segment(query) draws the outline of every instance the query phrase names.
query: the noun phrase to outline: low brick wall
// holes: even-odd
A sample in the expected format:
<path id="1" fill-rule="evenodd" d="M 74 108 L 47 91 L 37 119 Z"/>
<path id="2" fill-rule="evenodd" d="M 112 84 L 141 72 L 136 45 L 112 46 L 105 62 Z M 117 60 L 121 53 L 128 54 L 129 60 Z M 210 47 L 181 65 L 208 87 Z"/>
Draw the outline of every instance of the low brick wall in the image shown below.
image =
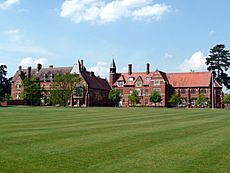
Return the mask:
<path id="1" fill-rule="evenodd" d="M 25 101 L 23 100 L 10 100 L 9 102 L 8 100 L 8 105 L 25 105 Z"/>
<path id="2" fill-rule="evenodd" d="M 224 104 L 224 108 L 226 108 L 230 109 L 230 104 Z"/>
<path id="3" fill-rule="evenodd" d="M 8 106 L 7 102 L 0 102 L 0 107 L 7 107 Z"/>

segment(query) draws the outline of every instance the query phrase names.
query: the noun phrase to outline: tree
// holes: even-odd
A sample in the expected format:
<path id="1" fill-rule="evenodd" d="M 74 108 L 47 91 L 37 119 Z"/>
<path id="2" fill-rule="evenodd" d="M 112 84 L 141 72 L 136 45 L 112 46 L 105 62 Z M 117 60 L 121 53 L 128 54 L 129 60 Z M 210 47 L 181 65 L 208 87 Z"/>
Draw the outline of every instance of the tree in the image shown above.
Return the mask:
<path id="1" fill-rule="evenodd" d="M 22 82 L 23 90 L 22 94 L 22 98 L 27 101 L 27 103 L 32 105 L 36 105 L 40 104 L 41 93 L 41 89 L 39 79 L 38 79 L 34 77 L 28 78 L 29 77 L 25 78 Z"/>
<path id="2" fill-rule="evenodd" d="M 171 96 L 171 100 L 170 98 L 169 103 L 171 103 L 173 105 L 177 105 L 177 106 L 181 103 L 181 99 L 179 95 L 175 93 Z"/>
<path id="3" fill-rule="evenodd" d="M 230 94 L 225 94 L 223 99 L 223 103 L 226 104 L 230 104 Z"/>
<path id="4" fill-rule="evenodd" d="M 195 101 L 195 105 L 198 107 L 206 107 L 208 104 L 208 98 L 207 98 L 203 95 L 199 95 L 197 99 Z"/>
<path id="5" fill-rule="evenodd" d="M 139 101 L 140 99 L 138 95 L 138 92 L 135 90 L 133 90 L 131 94 L 128 96 L 128 100 L 130 101 L 132 106 L 136 105 Z"/>
<path id="6" fill-rule="evenodd" d="M 5 65 L 0 65 L 0 101 L 4 101 L 6 99 L 4 99 L 6 94 L 10 94 L 11 88 L 10 90 L 11 86 L 10 83 L 10 79 L 7 79 L 6 77 L 7 73 L 6 68 L 7 70 L 7 66 Z"/>
<path id="7" fill-rule="evenodd" d="M 206 59 L 206 63 L 208 67 L 206 68 L 210 71 L 214 71 L 213 72 L 214 79 L 222 85 L 222 84 L 226 86 L 228 88 L 230 88 L 230 85 L 228 85 L 229 81 L 229 77 L 228 77 L 227 73 L 226 73 L 230 66 L 230 55 L 229 50 L 225 50 L 225 45 L 223 44 L 219 44 L 210 49 L 210 53 L 208 57 Z"/>
<path id="8" fill-rule="evenodd" d="M 119 103 L 121 99 L 121 94 L 119 90 L 113 89 L 109 92 L 109 98 L 113 103 L 114 101 L 115 106 L 118 107 L 119 105 Z"/>
<path id="9" fill-rule="evenodd" d="M 163 101 L 162 100 L 162 99 L 159 92 L 154 91 L 150 96 L 150 101 L 154 103 L 155 103 L 155 107 L 156 107 L 156 103 L 159 102 Z"/>
<path id="10" fill-rule="evenodd" d="M 66 106 L 68 104 L 68 100 L 70 99 L 72 94 L 74 91 L 76 87 L 80 82 L 81 81 L 79 75 L 73 74 L 58 74 L 54 76 L 54 81 L 51 86 L 50 93 L 50 101 L 54 104 L 58 104 L 62 106 Z"/>

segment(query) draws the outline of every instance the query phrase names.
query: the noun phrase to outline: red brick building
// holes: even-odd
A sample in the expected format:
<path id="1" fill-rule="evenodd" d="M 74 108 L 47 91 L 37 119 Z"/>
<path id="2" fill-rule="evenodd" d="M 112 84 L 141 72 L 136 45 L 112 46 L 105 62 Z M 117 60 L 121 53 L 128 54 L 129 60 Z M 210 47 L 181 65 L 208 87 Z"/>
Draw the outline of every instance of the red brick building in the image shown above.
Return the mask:
<path id="1" fill-rule="evenodd" d="M 42 68 L 42 64 L 38 64 L 36 69 L 33 69 L 29 66 L 28 69 L 24 69 L 20 66 L 18 70 L 14 76 L 12 80 L 12 84 L 11 93 L 13 100 L 21 100 L 21 93 L 23 92 L 22 81 L 25 77 L 29 77 L 33 76 L 39 79 L 42 89 L 49 91 L 51 84 L 54 80 L 54 76 L 57 74 L 64 74 L 69 73 L 74 74 L 78 74 L 82 80 L 80 84 L 76 88 L 78 94 L 73 94 L 70 100 L 70 105 L 77 105 L 82 106 L 80 105 L 91 106 L 107 106 L 111 104 L 108 98 L 108 95 L 111 88 L 107 80 L 99 77 L 95 76 L 94 72 L 87 71 L 83 63 L 83 60 L 80 61 L 72 67 L 53 67 L 52 65 L 47 68 Z M 48 98 L 47 92 L 43 92 L 43 99 Z"/>
<path id="2" fill-rule="evenodd" d="M 121 105 L 124 106 L 129 106 L 130 104 L 128 98 L 132 91 L 136 89 L 139 95 L 140 99 L 139 105 L 146 106 L 153 106 L 149 99 L 150 94 L 154 91 L 156 91 L 160 93 L 162 100 L 158 105 L 159 106 L 166 107 L 170 106 L 169 101 L 172 95 L 175 91 L 182 99 L 182 105 L 187 107 L 191 107 L 195 106 L 195 100 L 198 96 L 202 94 L 211 101 L 212 95 L 212 83 L 211 81 L 212 77 L 211 72 L 200 72 L 178 73 L 167 73 L 157 70 L 153 72 L 150 71 L 150 64 L 146 65 L 146 72 L 132 72 L 132 64 L 128 65 L 128 73 L 117 73 L 115 63 L 113 59 L 110 69 L 110 87 L 120 90 L 122 96 Z M 214 85 L 214 101 L 215 107 L 222 107 L 222 88 L 215 80 Z"/>

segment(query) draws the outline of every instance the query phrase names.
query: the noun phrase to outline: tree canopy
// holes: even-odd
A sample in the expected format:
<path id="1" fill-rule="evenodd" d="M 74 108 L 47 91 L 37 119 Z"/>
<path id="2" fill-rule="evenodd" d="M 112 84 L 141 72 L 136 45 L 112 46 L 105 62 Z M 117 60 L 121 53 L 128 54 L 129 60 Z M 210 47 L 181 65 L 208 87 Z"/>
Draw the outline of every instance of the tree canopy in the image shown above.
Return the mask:
<path id="1" fill-rule="evenodd" d="M 50 101 L 54 104 L 58 104 L 62 106 L 66 106 L 68 104 L 68 100 L 70 99 L 72 94 L 75 90 L 77 85 L 79 84 L 81 80 L 79 76 L 80 75 L 72 74 L 58 74 L 54 76 L 54 81 L 51 86 L 50 93 Z"/>
<path id="2" fill-rule="evenodd" d="M 132 106 L 134 106 L 138 103 L 140 99 L 138 95 L 138 92 L 135 90 L 133 90 L 131 94 L 128 96 L 128 100 L 130 101 Z"/>
<path id="3" fill-rule="evenodd" d="M 214 78 L 221 84 L 225 85 L 228 88 L 230 88 L 230 84 L 229 86 L 230 80 L 228 76 L 227 71 L 229 69 L 230 65 L 230 55 L 229 50 L 226 50 L 224 44 L 219 44 L 210 49 L 210 53 L 209 55 L 206 59 L 207 68 L 209 71 L 213 71 Z"/>
<path id="4" fill-rule="evenodd" d="M 109 94 L 109 98 L 113 103 L 114 101 L 115 106 L 117 107 L 121 99 L 121 94 L 119 90 L 113 89 L 112 89 Z"/>
<path id="5" fill-rule="evenodd" d="M 40 104 L 41 93 L 41 89 L 39 80 L 36 78 L 34 77 L 28 78 L 29 77 L 25 78 L 22 82 L 23 90 L 22 94 L 22 98 L 28 102 L 27 104 L 36 105 Z"/>
<path id="6" fill-rule="evenodd" d="M 163 101 L 162 100 L 161 96 L 159 92 L 154 91 L 150 96 L 150 101 L 154 103 L 155 103 L 155 107 L 156 107 L 156 103 Z"/>
<path id="7" fill-rule="evenodd" d="M 203 95 L 199 95 L 195 101 L 195 105 L 198 107 L 204 107 L 208 106 L 208 98 Z"/>
<path id="8" fill-rule="evenodd" d="M 179 95 L 175 93 L 171 96 L 171 97 L 169 101 L 169 103 L 171 103 L 173 105 L 177 105 L 177 106 L 181 103 L 181 99 Z"/>
<path id="9" fill-rule="evenodd" d="M 223 103 L 226 104 L 230 104 L 230 94 L 225 94 L 223 99 Z"/>
<path id="10" fill-rule="evenodd" d="M 6 97 L 7 96 L 9 95 L 11 90 L 10 79 L 9 79 L 6 77 L 7 73 L 7 66 L 5 65 L 0 65 L 0 101 L 4 101 Z"/>

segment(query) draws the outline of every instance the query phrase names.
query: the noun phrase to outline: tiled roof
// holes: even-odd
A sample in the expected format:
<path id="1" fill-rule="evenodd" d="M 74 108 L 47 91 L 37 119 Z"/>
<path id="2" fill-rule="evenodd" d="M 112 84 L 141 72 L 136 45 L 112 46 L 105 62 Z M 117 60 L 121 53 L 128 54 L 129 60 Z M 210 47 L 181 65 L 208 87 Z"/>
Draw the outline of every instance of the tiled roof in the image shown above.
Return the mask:
<path id="1" fill-rule="evenodd" d="M 91 74 L 85 71 L 84 71 L 82 72 L 81 73 L 82 77 L 84 78 L 86 82 L 89 86 L 89 88 L 103 90 L 109 90 L 107 91 L 111 90 L 111 88 L 107 80 L 105 79 L 103 79 L 99 77 L 93 76 L 95 75 L 89 75 Z"/>
<path id="2" fill-rule="evenodd" d="M 47 76 L 48 77 L 53 74 L 53 75 L 60 74 L 65 74 L 70 73 L 73 67 L 53 67 L 51 68 L 42 68 L 38 73 L 37 72 L 35 76 L 39 78 L 41 80 L 43 80 L 44 76 L 45 73 Z"/>
<path id="3" fill-rule="evenodd" d="M 156 72 L 151 72 L 148 74 L 145 72 L 135 72 L 130 75 L 127 73 L 121 73 L 118 79 L 116 80 L 119 81 L 121 80 L 125 82 L 124 86 L 125 85 L 135 85 L 135 83 L 138 78 L 142 79 L 143 83 L 143 85 L 149 85 L 149 84 L 151 80 L 147 79 L 150 77 L 151 79 L 154 75 L 158 74 L 159 75 L 160 73 L 160 77 L 164 77 L 163 78 L 167 83 L 167 77 L 165 73 L 161 71 L 154 71 Z M 134 78 L 134 80 L 132 81 L 127 80 L 130 78 Z M 116 82 L 112 85 L 115 86 L 117 85 Z"/>
<path id="4" fill-rule="evenodd" d="M 167 76 L 170 84 L 174 87 L 208 87 L 210 86 L 211 78 L 211 72 L 188 72 L 186 73 L 167 73 Z"/>

